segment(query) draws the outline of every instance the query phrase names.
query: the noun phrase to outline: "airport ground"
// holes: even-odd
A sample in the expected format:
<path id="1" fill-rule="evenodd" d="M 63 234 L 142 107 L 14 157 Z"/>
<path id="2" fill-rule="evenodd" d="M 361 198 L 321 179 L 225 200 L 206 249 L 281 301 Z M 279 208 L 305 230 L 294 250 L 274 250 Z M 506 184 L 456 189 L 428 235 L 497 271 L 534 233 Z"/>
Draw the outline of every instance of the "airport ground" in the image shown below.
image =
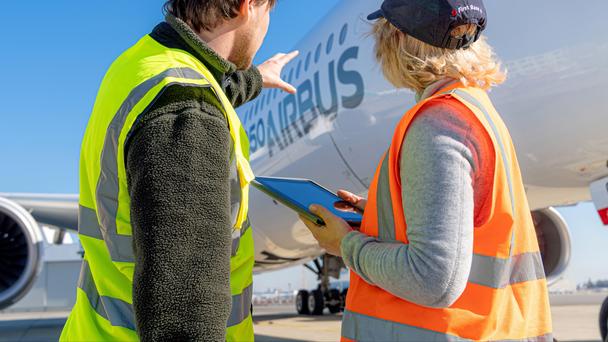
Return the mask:
<path id="1" fill-rule="evenodd" d="M 340 333 L 340 315 L 311 316 L 300 316 L 296 314 L 292 305 L 275 305 L 271 306 L 259 306 L 254 309 L 254 317 L 256 336 L 256 342 L 275 342 L 282 341 L 289 342 L 312 341 L 338 341 Z M 577 294 L 556 295 L 551 297 L 555 337 L 560 341 L 600 341 L 599 335 L 598 320 L 600 306 L 607 294 L 597 293 L 575 293 Z M 22 342 L 57 341 L 67 313 L 20 313 L 0 315 L 0 342 Z"/>

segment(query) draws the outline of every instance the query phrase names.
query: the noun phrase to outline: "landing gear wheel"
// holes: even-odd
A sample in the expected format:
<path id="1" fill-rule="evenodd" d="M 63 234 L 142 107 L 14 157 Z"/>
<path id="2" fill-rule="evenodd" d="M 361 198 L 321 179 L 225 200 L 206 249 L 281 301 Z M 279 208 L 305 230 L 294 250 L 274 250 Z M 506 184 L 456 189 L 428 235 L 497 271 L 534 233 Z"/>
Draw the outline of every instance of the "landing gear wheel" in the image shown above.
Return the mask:
<path id="1" fill-rule="evenodd" d="M 305 290 L 301 290 L 297 293 L 296 300 L 296 307 L 298 314 L 305 315 L 306 315 L 310 314 L 309 299 L 309 292 Z"/>
<path id="2" fill-rule="evenodd" d="M 599 318 L 601 337 L 602 337 L 602 341 L 607 342 L 608 342 L 608 298 L 606 298 L 603 303 L 600 310 L 600 318 Z"/>
<path id="3" fill-rule="evenodd" d="M 323 311 L 325 306 L 323 292 L 320 290 L 313 290 L 310 294 L 309 298 L 308 299 L 308 305 L 311 311 L 312 315 L 323 315 Z"/>
<path id="4" fill-rule="evenodd" d="M 340 291 L 336 289 L 330 289 L 328 293 L 329 301 L 327 305 L 328 308 L 330 313 L 334 314 L 339 313 L 342 309 L 342 301 Z"/>

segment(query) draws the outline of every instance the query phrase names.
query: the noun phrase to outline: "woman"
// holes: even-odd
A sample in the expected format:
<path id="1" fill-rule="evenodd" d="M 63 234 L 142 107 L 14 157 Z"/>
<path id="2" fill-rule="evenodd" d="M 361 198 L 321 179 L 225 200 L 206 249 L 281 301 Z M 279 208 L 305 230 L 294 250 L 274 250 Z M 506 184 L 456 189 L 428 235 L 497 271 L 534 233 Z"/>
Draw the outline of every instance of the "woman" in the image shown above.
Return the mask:
<path id="1" fill-rule="evenodd" d="M 322 247 L 332 254 L 341 256 L 352 272 L 342 330 L 343 340 L 411 341 L 428 340 L 553 340 L 547 288 L 534 228 L 512 142 L 506 127 L 485 92 L 504 81 L 505 75 L 486 40 L 479 35 L 486 25 L 485 9 L 481 0 L 385 0 L 381 10 L 367 18 L 376 21 L 373 31 L 376 41 L 376 55 L 386 78 L 397 87 L 410 89 L 417 93 L 418 104 L 405 114 L 395 130 L 390 148 L 381 160 L 366 200 L 345 191 L 339 193 L 340 197 L 365 211 L 362 227 L 356 231 L 322 207 L 314 206 L 310 209 L 327 223 L 323 228 L 303 219 Z"/>

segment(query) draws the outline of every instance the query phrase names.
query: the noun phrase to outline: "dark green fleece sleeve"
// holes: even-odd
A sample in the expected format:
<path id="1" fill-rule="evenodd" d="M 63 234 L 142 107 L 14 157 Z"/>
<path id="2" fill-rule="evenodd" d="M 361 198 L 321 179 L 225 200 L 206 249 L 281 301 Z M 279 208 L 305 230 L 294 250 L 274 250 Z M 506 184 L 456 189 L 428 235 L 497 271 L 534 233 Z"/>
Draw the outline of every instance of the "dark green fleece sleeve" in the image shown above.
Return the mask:
<path id="1" fill-rule="evenodd" d="M 244 71 L 238 71 L 232 74 L 225 79 L 223 86 L 225 93 L 232 103 L 232 105 L 236 108 L 256 98 L 261 92 L 263 85 L 263 80 L 261 74 L 255 66 L 253 66 L 249 69 Z"/>
<path id="2" fill-rule="evenodd" d="M 133 290 L 133 301 L 138 334 L 142 341 L 224 341 L 226 325 L 231 309 L 231 300 L 229 282 L 231 241 L 229 183 L 230 137 L 226 121 L 223 115 L 215 106 L 208 104 L 210 90 L 190 89 L 174 86 L 165 92 L 151 111 L 142 115 L 132 131 L 127 146 L 126 164 L 129 191 L 131 198 L 131 217 L 134 237 L 135 267 Z"/>

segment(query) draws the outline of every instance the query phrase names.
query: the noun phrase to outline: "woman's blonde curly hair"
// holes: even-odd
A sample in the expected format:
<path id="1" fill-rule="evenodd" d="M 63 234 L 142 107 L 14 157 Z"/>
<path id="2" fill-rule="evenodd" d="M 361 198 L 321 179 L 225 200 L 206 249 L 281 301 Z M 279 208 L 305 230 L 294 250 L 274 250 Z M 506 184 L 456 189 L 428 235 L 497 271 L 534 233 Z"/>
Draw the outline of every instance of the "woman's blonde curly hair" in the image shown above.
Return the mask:
<path id="1" fill-rule="evenodd" d="M 485 37 L 481 38 L 467 49 L 454 50 L 435 47 L 403 33 L 385 19 L 379 19 L 374 26 L 371 34 L 376 38 L 375 54 L 377 59 L 381 65 L 385 76 L 396 88 L 407 88 L 419 93 L 423 92 L 428 86 L 441 79 L 448 78 L 459 80 L 466 86 L 476 86 L 486 90 L 502 83 L 506 80 L 506 74 Z M 474 35 L 477 29 L 476 25 L 464 25 L 454 29 L 450 34 L 457 39 L 467 34 Z"/>

